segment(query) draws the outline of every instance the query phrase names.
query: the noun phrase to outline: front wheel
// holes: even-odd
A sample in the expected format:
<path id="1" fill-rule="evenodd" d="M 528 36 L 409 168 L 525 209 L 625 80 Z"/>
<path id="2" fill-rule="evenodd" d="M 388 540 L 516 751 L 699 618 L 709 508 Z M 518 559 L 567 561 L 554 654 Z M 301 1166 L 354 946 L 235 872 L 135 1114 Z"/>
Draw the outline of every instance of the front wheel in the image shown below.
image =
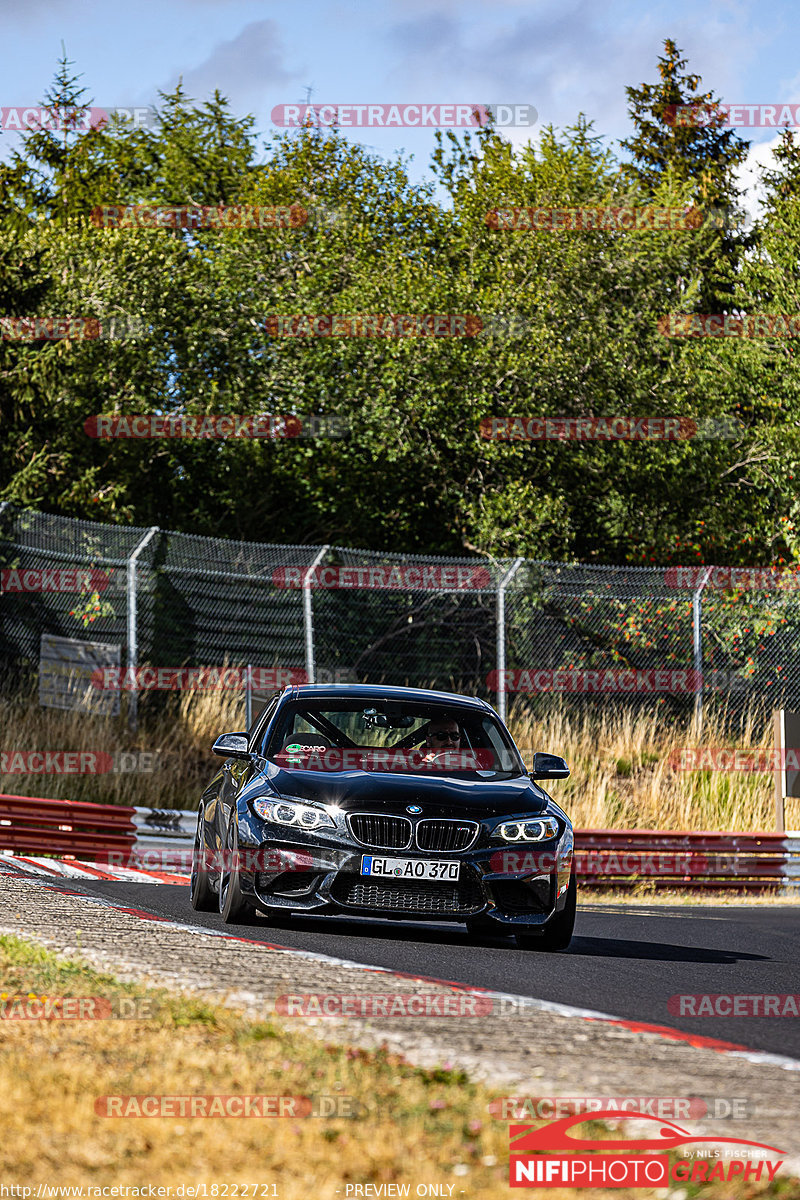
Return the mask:
<path id="1" fill-rule="evenodd" d="M 525 933 L 516 933 L 515 938 L 517 946 L 522 949 L 555 952 L 567 949 L 572 939 L 575 921 L 577 892 L 576 877 L 573 871 L 568 887 L 565 907 L 548 924 L 543 933 L 539 934 Z"/>
<path id="2" fill-rule="evenodd" d="M 227 862 L 223 862 L 219 888 L 219 910 L 223 920 L 227 924 L 241 923 L 246 924 L 253 915 L 253 909 L 243 895 L 241 889 L 238 856 L 238 834 L 236 821 L 232 814 L 228 827 L 226 840 Z"/>
<path id="3" fill-rule="evenodd" d="M 202 807 L 199 813 L 193 849 L 190 882 L 190 902 L 193 909 L 197 911 L 213 911 L 217 906 L 217 898 L 210 886 L 209 875 L 206 865 L 206 850 L 204 832 L 204 821 Z"/>

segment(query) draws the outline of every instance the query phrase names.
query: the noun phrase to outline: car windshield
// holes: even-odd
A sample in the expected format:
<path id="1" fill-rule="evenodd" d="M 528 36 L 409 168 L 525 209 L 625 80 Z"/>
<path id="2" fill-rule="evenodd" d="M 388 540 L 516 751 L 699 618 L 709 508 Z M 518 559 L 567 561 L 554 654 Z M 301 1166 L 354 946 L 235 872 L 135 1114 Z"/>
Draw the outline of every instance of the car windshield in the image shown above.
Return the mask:
<path id="1" fill-rule="evenodd" d="M 523 773 L 520 760 L 506 731 L 495 717 L 483 710 L 457 705 L 375 701 L 364 699 L 323 700 L 301 699 L 285 704 L 277 717 L 264 755 L 286 769 L 333 771 L 359 770 L 466 775 L 481 777 L 516 776 Z"/>

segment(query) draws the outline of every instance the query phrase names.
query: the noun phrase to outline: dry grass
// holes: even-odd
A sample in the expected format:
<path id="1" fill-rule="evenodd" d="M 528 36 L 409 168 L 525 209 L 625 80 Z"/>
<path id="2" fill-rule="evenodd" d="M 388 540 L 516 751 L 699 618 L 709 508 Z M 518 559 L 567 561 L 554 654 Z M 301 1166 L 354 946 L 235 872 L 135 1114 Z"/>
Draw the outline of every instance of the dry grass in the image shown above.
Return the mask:
<path id="1" fill-rule="evenodd" d="M 156 808 L 193 809 L 219 763 L 209 750 L 219 732 L 244 728 L 244 704 L 239 691 L 167 694 L 143 693 L 139 699 L 139 726 L 135 734 L 129 730 L 123 697 L 120 717 L 104 717 L 39 707 L 35 698 L 18 696 L 0 705 L 0 749 L 7 754 L 17 751 L 85 751 L 115 758 L 118 768 L 97 774 L 36 774 L 0 773 L 0 792 Z"/>
<path id="2" fill-rule="evenodd" d="M 754 708 L 744 716 L 739 737 L 733 739 L 720 716 L 707 713 L 701 730 L 654 711 L 619 710 L 609 706 L 599 716 L 590 711 L 556 707 L 536 718 L 522 700 L 511 707 L 508 723 L 518 745 L 529 762 L 535 749 L 563 755 L 572 771 L 570 779 L 552 784 L 550 792 L 579 828 L 639 828 L 738 831 L 775 829 L 772 773 L 712 770 L 690 771 L 674 768 L 683 750 L 705 746 L 738 748 L 747 751 L 772 750 L 772 723 Z M 800 800 L 789 799 L 786 810 L 786 828 L 800 828 Z"/>
<path id="3" fill-rule="evenodd" d="M 459 1180 L 489 1196 L 507 1196 L 507 1139 L 505 1126 L 487 1114 L 489 1094 L 453 1070 L 417 1070 L 397 1056 L 330 1045 L 267 1021 L 253 1022 L 225 1008 L 151 991 L 155 1020 L 40 1021 L 0 1021 L 0 1160 L 4 1182 L 98 1185 L 196 1183 L 236 1184 L 274 1183 L 280 1200 L 301 1200 L 314 1195 L 334 1195 L 336 1186 L 348 1181 Z M 110 1095 L 187 1096 L 240 1095 L 349 1097 L 364 1114 L 358 1118 L 108 1118 L 95 1114 L 95 1098 Z M 0 991 L 9 995 L 144 996 L 148 992 L 76 964 L 66 964 L 16 938 L 0 937 Z"/>
<path id="4" fill-rule="evenodd" d="M 275 1194 L 282 1200 L 344 1196 L 346 1184 L 407 1184 L 413 1196 L 419 1183 L 445 1185 L 444 1194 L 508 1198 L 508 1125 L 489 1115 L 488 1105 L 497 1093 L 446 1067 L 422 1070 L 409 1065 L 399 1056 L 332 1045 L 269 1022 L 255 1022 L 221 1007 L 121 983 L 77 962 L 68 962 L 14 937 L 0 937 L 0 993 L 11 995 L 149 997 L 157 1017 L 138 1021 L 0 1021 L 0 1171 L 5 1185 L 115 1186 L 192 1185 L 236 1185 L 270 1184 L 258 1197 Z M 96 1097 L 120 1095 L 266 1095 L 352 1097 L 363 1110 L 359 1119 L 108 1118 L 95 1114 Z M 800 1200 L 800 1182 L 784 1179 L 771 1185 L 703 1184 L 707 1200 L 751 1200 L 765 1195 Z M 652 1190 L 592 1190 L 597 1200 L 649 1200 Z M 566 1200 L 575 1193 L 551 1188 L 552 1200 Z M 595 1122 L 585 1127 L 601 1138 L 607 1131 Z"/>
<path id="5" fill-rule="evenodd" d="M 748 750 L 771 748 L 771 721 L 754 709 L 744 716 L 740 736 L 733 740 L 720 718 L 708 714 L 701 733 L 655 710 L 636 712 L 608 706 L 599 716 L 591 709 L 562 705 L 536 717 L 521 698 L 511 708 L 508 725 L 527 758 L 537 749 L 563 754 L 572 769 L 570 780 L 553 784 L 550 790 L 579 827 L 745 830 L 774 829 L 773 784 L 771 773 L 675 770 L 671 764 L 683 749 L 701 746 L 728 746 Z M 131 735 L 124 714 L 114 719 L 39 708 L 34 697 L 18 697 L 0 707 L 0 750 L 86 750 L 105 753 L 156 754 L 157 770 L 93 775 L 46 775 L 0 774 L 0 791 L 162 808 L 194 808 L 218 763 L 210 753 L 210 745 L 220 732 L 244 727 L 244 702 L 237 690 L 172 694 L 144 693 L 140 698 L 139 733 Z M 787 828 L 800 828 L 800 799 L 787 803 Z"/>

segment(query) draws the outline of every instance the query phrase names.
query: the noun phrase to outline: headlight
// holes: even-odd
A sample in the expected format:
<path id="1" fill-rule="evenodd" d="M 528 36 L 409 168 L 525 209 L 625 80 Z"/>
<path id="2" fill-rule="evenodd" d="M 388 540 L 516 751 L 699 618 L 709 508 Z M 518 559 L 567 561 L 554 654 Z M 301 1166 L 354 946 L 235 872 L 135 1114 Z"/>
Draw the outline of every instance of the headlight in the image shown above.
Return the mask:
<path id="1" fill-rule="evenodd" d="M 538 842 L 556 837 L 559 829 L 557 821 L 552 816 L 545 819 L 509 821 L 498 825 L 493 832 L 493 836 L 498 837 L 507 842 Z"/>
<path id="2" fill-rule="evenodd" d="M 306 830 L 312 830 L 326 827 L 335 828 L 335 823 L 325 810 L 294 801 L 278 800 L 254 799 L 252 805 L 255 812 L 263 819 L 283 825 L 296 827 Z"/>

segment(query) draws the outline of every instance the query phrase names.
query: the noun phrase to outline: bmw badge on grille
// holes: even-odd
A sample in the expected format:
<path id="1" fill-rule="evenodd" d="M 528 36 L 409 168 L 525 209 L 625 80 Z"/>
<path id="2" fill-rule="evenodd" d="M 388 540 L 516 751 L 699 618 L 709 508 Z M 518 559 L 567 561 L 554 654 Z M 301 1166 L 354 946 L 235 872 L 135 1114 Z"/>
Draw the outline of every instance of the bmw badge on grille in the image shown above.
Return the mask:
<path id="1" fill-rule="evenodd" d="M 422 808 L 417 805 L 411 805 L 406 807 L 406 811 L 407 813 L 416 815 L 422 813 Z"/>

